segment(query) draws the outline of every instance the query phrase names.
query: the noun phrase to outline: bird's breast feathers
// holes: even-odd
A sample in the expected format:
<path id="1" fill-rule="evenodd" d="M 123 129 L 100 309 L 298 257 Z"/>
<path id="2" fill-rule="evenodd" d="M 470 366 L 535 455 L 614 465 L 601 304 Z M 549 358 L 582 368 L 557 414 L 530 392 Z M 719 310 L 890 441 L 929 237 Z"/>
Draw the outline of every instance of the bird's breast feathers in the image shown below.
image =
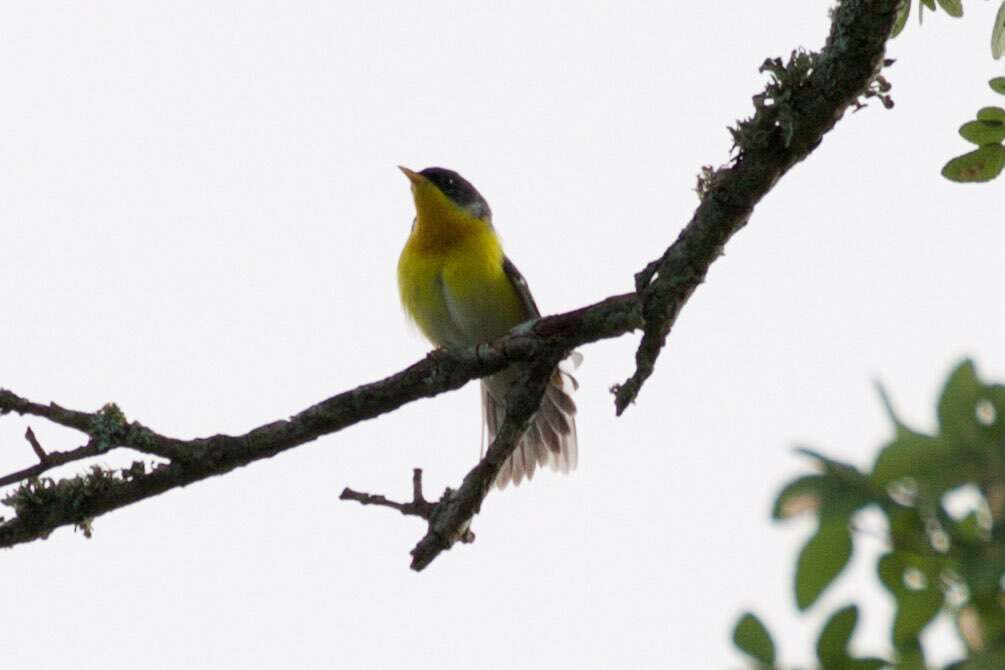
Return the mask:
<path id="1" fill-rule="evenodd" d="M 424 245 L 414 229 L 399 261 L 398 272 L 399 288 L 404 308 L 426 337 L 437 346 L 456 348 L 489 341 L 503 335 L 516 325 L 531 317 L 511 281 L 503 269 L 503 255 L 500 243 L 491 228 L 486 225 L 483 230 L 458 239 L 452 244 L 433 249 Z"/>

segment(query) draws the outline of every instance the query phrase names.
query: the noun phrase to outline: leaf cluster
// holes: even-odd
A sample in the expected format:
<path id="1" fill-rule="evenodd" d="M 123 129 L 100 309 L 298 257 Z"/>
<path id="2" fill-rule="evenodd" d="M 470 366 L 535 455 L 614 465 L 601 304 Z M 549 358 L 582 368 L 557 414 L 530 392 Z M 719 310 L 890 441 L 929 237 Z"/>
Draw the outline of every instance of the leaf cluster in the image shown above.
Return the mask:
<path id="1" fill-rule="evenodd" d="M 995 106 L 982 108 L 976 115 L 976 120 L 964 124 L 959 130 L 960 135 L 969 142 L 978 145 L 977 149 L 951 159 L 943 167 L 941 173 L 947 179 L 957 182 L 987 182 L 999 176 L 1005 167 L 1005 109 Z M 993 59 L 1000 59 L 1005 53 L 1005 0 L 1003 0 L 996 15 L 991 36 L 991 48 Z M 935 13 L 937 5 L 951 17 L 958 18 L 963 16 L 962 0 L 918 0 L 918 14 L 920 23 L 926 9 Z M 911 12 L 912 0 L 902 0 L 892 34 L 895 38 L 904 28 Z M 998 93 L 1005 94 L 1005 77 L 998 77 L 989 81 L 990 88 Z"/>
<path id="2" fill-rule="evenodd" d="M 924 13 L 926 9 L 932 12 L 937 12 L 937 6 L 942 8 L 948 15 L 954 18 L 959 18 L 963 16 L 962 0 L 917 0 L 919 24 L 923 22 Z M 912 4 L 912 0 L 902 0 L 898 12 L 895 22 L 892 37 L 896 37 L 905 27 L 911 11 Z"/>
<path id="3" fill-rule="evenodd" d="M 982 383 L 971 361 L 962 361 L 948 377 L 937 404 L 938 429 L 933 435 L 911 429 L 898 418 L 883 395 L 894 427 L 894 437 L 883 446 L 869 472 L 805 449 L 817 469 L 792 481 L 781 490 L 774 504 L 773 515 L 778 521 L 813 513 L 818 526 L 800 551 L 796 563 L 794 590 L 798 608 L 803 611 L 813 606 L 847 566 L 855 549 L 854 516 L 866 507 L 880 511 L 885 519 L 886 552 L 876 562 L 876 577 L 897 606 L 890 630 L 892 658 L 856 657 L 848 649 L 859 611 L 853 603 L 833 613 L 823 627 L 817 641 L 817 658 L 822 670 L 854 670 L 893 667 L 910 670 L 927 668 L 921 633 L 942 612 L 953 618 L 968 655 L 946 666 L 944 670 L 976 670 L 1005 667 L 1005 391 L 1004 385 Z M 734 629 L 734 643 L 760 668 L 777 668 L 774 642 L 764 625 L 752 613 L 745 613 Z M 966 489 L 975 502 L 966 514 L 952 515 L 947 506 L 947 496 Z"/>
<path id="4" fill-rule="evenodd" d="M 1005 109 L 998 106 L 987 106 L 978 111 L 975 120 L 966 123 L 959 128 L 959 133 L 966 141 L 979 145 L 977 149 L 952 159 L 942 168 L 942 175 L 951 181 L 962 182 L 986 182 L 998 176 L 1005 166 Z M 1005 95 L 1005 77 L 999 77 L 989 81 L 990 87 L 996 92 Z"/>

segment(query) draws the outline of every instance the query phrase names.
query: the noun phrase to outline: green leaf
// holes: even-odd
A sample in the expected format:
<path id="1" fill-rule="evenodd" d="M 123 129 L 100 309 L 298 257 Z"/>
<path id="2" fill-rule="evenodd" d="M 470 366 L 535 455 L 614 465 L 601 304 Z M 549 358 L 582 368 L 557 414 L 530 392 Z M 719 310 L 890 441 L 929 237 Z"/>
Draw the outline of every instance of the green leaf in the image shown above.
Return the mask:
<path id="1" fill-rule="evenodd" d="M 961 363 L 951 374 L 945 385 L 938 404 L 938 417 L 943 437 L 971 450 L 980 460 L 974 461 L 985 471 L 989 464 L 1002 462 L 1002 443 L 1005 438 L 1005 387 L 998 385 L 984 385 L 977 378 L 973 363 L 968 360 Z"/>
<path id="2" fill-rule="evenodd" d="M 977 403 L 982 389 L 972 360 L 965 359 L 952 371 L 943 388 L 937 406 L 937 414 L 941 432 L 944 436 L 959 440 L 972 440 L 978 428 L 976 412 Z"/>
<path id="3" fill-rule="evenodd" d="M 904 575 L 909 571 L 915 571 L 922 574 L 926 581 L 926 588 L 935 588 L 938 583 L 943 564 L 942 559 L 905 551 L 895 551 L 882 555 L 877 563 L 877 573 L 881 582 L 891 593 L 896 599 L 906 592 L 917 592 L 909 587 Z"/>
<path id="4" fill-rule="evenodd" d="M 976 118 L 980 121 L 1005 123 L 1005 109 L 997 106 L 988 106 L 978 110 Z"/>
<path id="5" fill-rule="evenodd" d="M 880 581 L 894 597 L 896 602 L 896 611 L 892 633 L 893 645 L 900 650 L 909 650 L 919 646 L 918 637 L 923 629 L 939 614 L 945 598 L 940 583 L 942 568 L 941 559 L 900 551 L 884 554 L 877 563 L 877 571 Z"/>
<path id="6" fill-rule="evenodd" d="M 1005 53 L 1005 0 L 1003 0 L 996 16 L 991 39 L 991 47 L 993 58 L 997 60 Z"/>
<path id="7" fill-rule="evenodd" d="M 965 481 L 966 473 L 961 471 L 956 467 L 961 461 L 962 457 L 955 445 L 943 439 L 911 431 L 904 427 L 893 441 L 884 446 L 880 452 L 874 465 L 871 480 L 876 487 L 885 488 L 902 479 L 909 478 L 927 490 L 944 491 Z"/>
<path id="8" fill-rule="evenodd" d="M 877 563 L 877 574 L 882 584 L 895 596 L 903 587 L 902 577 L 903 573 L 903 563 L 899 555 L 891 552 L 882 556 Z"/>
<path id="9" fill-rule="evenodd" d="M 896 17 L 894 26 L 891 35 L 891 39 L 897 36 L 901 33 L 905 26 L 910 14 L 911 4 L 911 0 L 902 0 L 898 8 L 898 12 Z"/>
<path id="10" fill-rule="evenodd" d="M 846 524 L 850 516 L 859 509 L 873 502 L 874 496 L 867 477 L 855 467 L 829 458 L 811 449 L 799 448 L 797 452 L 808 456 L 816 461 L 823 471 L 820 483 L 820 507 L 817 515 L 822 519 L 839 521 Z"/>
<path id="11" fill-rule="evenodd" d="M 1005 95 L 1005 77 L 998 77 L 990 80 L 989 85 L 994 92 Z"/>
<path id="12" fill-rule="evenodd" d="M 1005 574 L 1005 566 L 1001 559 L 993 560 L 986 556 L 984 552 L 979 550 L 967 551 L 960 562 L 960 572 L 970 592 L 972 599 L 986 599 L 998 597 L 1002 578 Z"/>
<path id="13" fill-rule="evenodd" d="M 816 652 L 821 665 L 825 668 L 835 668 L 844 667 L 849 659 L 847 648 L 858 619 L 858 610 L 856 605 L 850 605 L 835 612 L 824 625 L 818 638 Z"/>
<path id="14" fill-rule="evenodd" d="M 1005 138 L 1005 124 L 993 122 L 979 121 L 971 121 L 960 127 L 959 134 L 968 141 L 978 145 L 997 143 L 1001 143 Z"/>
<path id="15" fill-rule="evenodd" d="M 942 169 L 941 174 L 949 180 L 962 183 L 990 181 L 999 175 L 1005 165 L 1005 146 L 998 144 L 990 144 L 983 146 L 972 152 L 962 155 L 950 160 Z"/>
<path id="16" fill-rule="evenodd" d="M 963 9 L 961 0 L 938 0 L 938 3 L 950 16 L 958 18 L 963 16 Z"/>
<path id="17" fill-rule="evenodd" d="M 990 441 L 995 444 L 1003 444 L 1005 440 L 1005 385 L 995 384 L 983 386 L 983 396 L 978 405 L 979 420 Z M 984 415 L 984 411 L 990 407 L 990 416 Z"/>
<path id="18" fill-rule="evenodd" d="M 755 660 L 769 666 L 773 665 L 775 661 L 775 645 L 768 631 L 758 617 L 752 613 L 746 612 L 738 621 L 733 632 L 733 641 L 738 649 Z"/>
<path id="19" fill-rule="evenodd" d="M 964 517 L 955 523 L 955 535 L 961 538 L 966 542 L 975 543 L 987 541 L 990 529 L 984 527 L 980 519 L 980 515 L 975 511 L 971 511 Z"/>
<path id="20" fill-rule="evenodd" d="M 881 581 L 896 598 L 903 592 L 917 591 L 909 587 L 904 575 L 909 571 L 915 571 L 921 574 L 925 579 L 927 584 L 925 588 L 934 588 L 939 582 L 940 575 L 946 559 L 940 557 L 924 555 L 912 552 L 898 550 L 883 555 L 877 563 L 877 572 Z"/>
<path id="21" fill-rule="evenodd" d="M 903 649 L 897 649 L 897 661 L 896 666 L 897 670 L 927 670 L 928 666 L 925 662 L 924 650 L 920 645 L 917 644 Z"/>
<path id="22" fill-rule="evenodd" d="M 795 592 L 797 604 L 800 610 L 805 610 L 815 602 L 826 588 L 840 573 L 850 560 L 853 549 L 851 534 L 846 522 L 833 521 L 828 523 L 822 523 L 815 534 L 801 550 L 797 562 L 795 578 Z"/>
<path id="23" fill-rule="evenodd" d="M 888 504 L 883 506 L 883 511 L 887 517 L 889 529 L 889 533 L 893 546 L 900 548 L 915 547 L 923 547 L 927 549 L 929 545 L 925 521 L 917 507 L 894 504 Z"/>
<path id="24" fill-rule="evenodd" d="M 1001 670 L 1005 665 L 1005 651 L 996 650 L 994 651 L 974 655 L 959 667 L 959 670 Z"/>
<path id="25" fill-rule="evenodd" d="M 929 9 L 934 12 L 936 8 L 935 0 L 921 0 L 921 5 Z"/>
<path id="26" fill-rule="evenodd" d="M 813 474 L 800 477 L 790 482 L 780 491 L 773 505 L 772 516 L 776 520 L 788 519 L 807 511 L 815 510 L 820 507 L 826 476 L 819 474 Z"/>
<path id="27" fill-rule="evenodd" d="M 922 630 L 938 615 L 942 608 L 944 599 L 942 591 L 937 587 L 915 591 L 905 591 L 897 601 L 897 607 L 892 634 L 894 645 L 898 647 L 917 640 Z"/>
<path id="28" fill-rule="evenodd" d="M 854 659 L 846 663 L 845 667 L 849 670 L 878 670 L 892 666 L 892 664 L 886 660 L 874 657 L 867 657 L 869 658 Z"/>

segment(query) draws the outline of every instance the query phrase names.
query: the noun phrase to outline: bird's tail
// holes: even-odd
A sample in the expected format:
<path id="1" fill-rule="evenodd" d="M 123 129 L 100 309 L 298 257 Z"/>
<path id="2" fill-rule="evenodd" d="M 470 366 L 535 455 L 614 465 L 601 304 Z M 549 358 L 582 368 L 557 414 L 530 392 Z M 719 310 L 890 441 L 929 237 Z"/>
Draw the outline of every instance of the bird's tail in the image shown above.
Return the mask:
<path id="1" fill-rule="evenodd" d="M 546 465 L 565 474 L 576 468 L 578 459 L 577 437 L 575 420 L 576 406 L 571 395 L 579 386 L 571 372 L 583 361 L 580 353 L 574 352 L 555 369 L 538 411 L 512 454 L 503 465 L 495 481 L 500 490 L 512 481 L 514 485 L 519 485 L 524 478 L 532 479 L 537 467 Z M 487 441 L 483 445 L 483 450 L 492 443 L 505 418 L 505 393 L 514 376 L 507 371 L 482 381 L 483 419 Z"/>

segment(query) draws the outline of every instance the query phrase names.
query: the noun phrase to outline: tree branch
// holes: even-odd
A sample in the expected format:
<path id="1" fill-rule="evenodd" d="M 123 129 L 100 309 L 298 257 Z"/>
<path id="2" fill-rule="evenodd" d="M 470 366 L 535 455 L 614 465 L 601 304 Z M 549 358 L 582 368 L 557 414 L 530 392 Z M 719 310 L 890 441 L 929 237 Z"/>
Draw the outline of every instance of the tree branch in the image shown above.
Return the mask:
<path id="1" fill-rule="evenodd" d="M 470 532 L 469 525 L 473 516 L 479 512 L 482 504 L 505 461 L 513 452 L 537 411 L 559 358 L 536 359 L 525 371 L 521 378 L 507 391 L 505 420 L 483 458 L 465 477 L 459 490 L 453 493 L 449 488 L 436 506 L 430 519 L 428 531 L 411 552 L 412 557 L 411 568 L 419 572 L 429 565 L 436 557 Z"/>
<path id="2" fill-rule="evenodd" d="M 733 166 L 711 174 L 702 185 L 704 196 L 693 217 L 670 248 L 636 277 L 637 288 L 643 296 L 644 333 L 636 355 L 636 370 L 626 382 L 615 389 L 618 416 L 633 402 L 650 374 L 683 305 L 697 286 L 703 282 L 710 264 L 720 255 L 727 240 L 746 224 L 754 208 L 788 170 L 811 153 L 852 104 L 868 92 L 883 63 L 884 47 L 892 28 L 898 4 L 897 0 L 843 0 L 833 12 L 830 35 L 820 54 L 794 53 L 786 65 L 777 59 L 766 61 L 760 70 L 770 72 L 774 80 L 763 94 L 754 97 L 756 114 L 732 132 L 740 153 Z"/>
<path id="3" fill-rule="evenodd" d="M 13 473 L 0 477 L 0 486 L 5 486 L 39 476 L 49 470 L 62 465 L 95 456 L 101 453 L 94 444 L 88 444 L 66 452 L 53 452 L 45 455 L 45 459 L 35 465 Z"/>
<path id="4" fill-rule="evenodd" d="M 129 424 L 119 408 L 111 404 L 94 413 L 35 403 L 8 390 L 0 390 L 0 415 L 11 412 L 42 417 L 90 434 L 93 444 L 63 453 L 62 464 L 100 454 L 123 446 L 169 459 L 151 471 L 130 472 L 128 477 L 101 469 L 61 482 L 32 482 L 45 469 L 35 466 L 3 478 L 6 482 L 28 481 L 6 499 L 18 516 L 0 524 L 0 548 L 46 537 L 55 527 L 77 525 L 113 510 L 277 454 L 397 408 L 409 402 L 455 389 L 471 380 L 497 372 L 513 364 L 541 360 L 558 361 L 571 349 L 588 342 L 618 336 L 641 325 L 638 298 L 628 293 L 567 313 L 528 322 L 494 343 L 454 351 L 436 350 L 405 370 L 384 379 L 333 396 L 287 419 L 263 425 L 239 436 L 222 435 L 186 440 L 165 436 L 135 422 Z"/>
<path id="5" fill-rule="evenodd" d="M 72 451 L 48 453 L 44 462 L 0 478 L 1 483 L 25 482 L 4 501 L 16 510 L 16 517 L 0 524 L 0 548 L 41 538 L 62 525 L 87 525 L 94 517 L 158 494 L 264 459 L 417 400 L 434 396 L 517 363 L 529 363 L 525 383 L 508 396 L 506 421 L 485 457 L 465 478 L 461 488 L 437 505 L 430 515 L 430 530 L 413 551 L 413 567 L 419 570 L 455 541 L 480 506 L 498 469 L 513 449 L 540 401 L 541 375 L 574 348 L 644 327 L 644 335 L 637 353 L 635 374 L 615 392 L 619 415 L 635 398 L 652 370 L 676 317 L 728 240 L 746 223 L 755 205 L 790 167 L 807 156 L 856 99 L 867 92 L 878 71 L 898 0 L 843 0 L 834 12 L 830 37 L 820 55 L 794 54 L 787 64 L 768 60 L 763 67 L 774 77 L 764 93 L 755 97 L 755 115 L 732 132 L 739 154 L 733 165 L 710 174 L 702 182 L 702 201 L 690 222 L 664 254 L 636 276 L 636 293 L 614 296 L 583 308 L 524 324 L 493 343 L 457 351 L 435 351 L 408 368 L 382 380 L 335 395 L 287 419 L 272 422 L 237 436 L 221 435 L 181 441 L 127 420 L 115 404 L 92 413 L 37 403 L 0 389 L 0 415 L 12 412 L 40 417 L 89 435 L 88 444 Z M 36 478 L 48 468 L 94 456 L 122 446 L 167 460 L 149 469 L 141 461 L 120 473 L 96 468 L 76 477 L 57 481 Z"/>

